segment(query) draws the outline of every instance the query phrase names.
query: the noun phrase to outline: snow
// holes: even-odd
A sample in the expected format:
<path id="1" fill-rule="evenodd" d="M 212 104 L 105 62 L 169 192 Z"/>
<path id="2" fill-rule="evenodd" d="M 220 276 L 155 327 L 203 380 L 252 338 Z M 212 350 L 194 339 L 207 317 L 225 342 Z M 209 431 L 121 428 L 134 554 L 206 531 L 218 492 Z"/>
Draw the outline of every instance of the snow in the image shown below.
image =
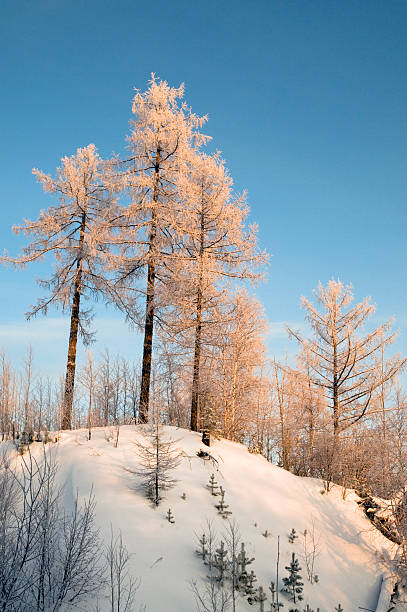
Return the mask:
<path id="1" fill-rule="evenodd" d="M 390 599 L 393 592 L 394 587 L 395 583 L 395 576 L 389 572 L 384 574 L 383 573 L 380 594 L 375 611 L 376 612 L 388 612 Z"/>
<path id="2" fill-rule="evenodd" d="M 330 612 L 341 602 L 345 612 L 357 611 L 359 607 L 375 610 L 379 597 L 383 574 L 386 570 L 386 561 L 394 556 L 394 545 L 373 527 L 357 504 L 357 497 L 352 491 L 343 500 L 341 488 L 337 487 L 327 494 L 322 494 L 322 482 L 316 479 L 301 478 L 269 463 L 262 456 L 250 454 L 245 446 L 225 440 L 214 442 L 209 452 L 218 460 L 218 471 L 212 462 L 197 458 L 196 453 L 203 447 L 199 434 L 172 427 L 164 427 L 165 435 L 177 441 L 185 456 L 173 475 L 179 481 L 155 510 L 137 487 L 138 477 L 126 470 L 137 468 L 137 459 L 134 442 L 143 438 L 143 426 L 121 426 L 117 449 L 107 427 L 94 429 L 89 442 L 85 430 L 63 432 L 58 444 L 47 447 L 55 449 L 60 467 L 59 478 L 66 481 L 65 502 L 70 505 L 77 490 L 80 496 L 87 496 L 92 486 L 96 499 L 96 520 L 107 542 L 112 525 L 114 531 L 122 530 L 124 542 L 132 556 L 132 573 L 141 580 L 137 598 L 139 604 L 146 604 L 146 612 L 191 612 L 196 609 L 189 581 L 205 577 L 208 571 L 196 554 L 196 534 L 201 534 L 207 520 L 211 520 L 219 536 L 226 530 L 227 522 L 219 516 L 214 506 L 218 499 L 212 496 L 207 486 L 210 474 L 215 471 L 217 481 L 226 490 L 225 501 L 233 513 L 231 518 L 237 522 L 249 556 L 254 556 L 255 560 L 251 566 L 267 593 L 270 580 L 275 581 L 277 538 L 280 534 L 280 585 L 293 551 L 299 556 L 304 585 L 304 608 L 308 602 L 312 609 Z M 307 580 L 303 559 L 303 530 L 312 528 L 312 521 L 322 546 L 314 566 L 320 582 L 311 585 Z M 257 610 L 257 605 L 250 606 L 242 597 L 238 609 L 242 612 Z M 293 545 L 288 542 L 288 535 L 293 526 L 299 536 Z M 170 524 L 165 517 L 170 507 L 176 524 Z M 271 534 L 266 539 L 262 534 L 266 529 Z M 282 594 L 281 601 L 287 601 Z"/>

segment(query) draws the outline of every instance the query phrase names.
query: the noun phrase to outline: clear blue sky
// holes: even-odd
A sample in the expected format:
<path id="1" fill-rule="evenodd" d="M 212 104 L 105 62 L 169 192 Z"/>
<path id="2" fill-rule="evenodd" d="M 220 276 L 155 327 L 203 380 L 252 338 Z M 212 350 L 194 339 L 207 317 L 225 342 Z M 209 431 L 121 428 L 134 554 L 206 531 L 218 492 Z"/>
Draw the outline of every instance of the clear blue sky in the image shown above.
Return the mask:
<path id="1" fill-rule="evenodd" d="M 1 125 L 1 246 L 16 255 L 22 243 L 9 229 L 25 217 L 34 218 L 49 202 L 30 173 L 33 166 L 52 173 L 63 155 L 75 153 L 76 148 L 94 141 L 103 155 L 123 151 L 128 125 L 133 87 L 144 89 L 152 70 L 173 85 L 186 82 L 186 99 L 196 113 L 209 113 L 208 132 L 226 159 L 238 189 L 247 189 L 253 219 L 259 223 L 261 243 L 273 256 L 268 282 L 257 291 L 272 324 L 269 347 L 279 353 L 290 344 L 281 337 L 281 321 L 299 323 L 303 316 L 299 308 L 299 297 L 334 276 L 354 285 L 357 300 L 369 294 L 377 305 L 377 322 L 394 315 L 400 332 L 397 348 L 407 354 L 406 271 L 407 1 L 403 0 L 231 0 L 138 2 L 134 0 L 2 0 L 0 7 Z M 47 270 L 46 264 L 22 272 L 0 269 L 2 298 L 0 302 L 0 344 L 19 359 L 28 340 L 33 343 L 36 360 L 53 371 L 64 367 L 67 325 L 54 319 L 24 324 L 24 313 L 39 293 L 33 278 Z M 110 311 L 101 314 L 98 350 L 108 343 L 115 350 L 138 358 L 135 341 Z"/>

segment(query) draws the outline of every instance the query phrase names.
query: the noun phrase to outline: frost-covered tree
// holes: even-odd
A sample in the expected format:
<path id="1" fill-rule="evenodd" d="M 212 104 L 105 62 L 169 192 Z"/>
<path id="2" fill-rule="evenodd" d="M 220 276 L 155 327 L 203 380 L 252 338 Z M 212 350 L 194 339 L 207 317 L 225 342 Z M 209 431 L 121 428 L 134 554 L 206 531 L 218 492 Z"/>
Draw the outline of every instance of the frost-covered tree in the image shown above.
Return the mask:
<path id="1" fill-rule="evenodd" d="M 374 393 L 380 386 L 394 377 L 399 370 L 405 366 L 406 360 L 397 356 L 390 358 L 379 368 L 375 358 L 386 347 L 394 341 L 395 333 L 391 331 L 391 320 L 368 332 L 362 333 L 364 325 L 375 309 L 368 298 L 352 307 L 353 295 L 350 286 L 344 286 L 340 281 L 330 280 L 325 288 L 320 284 L 315 294 L 322 310 L 319 310 L 303 296 L 302 304 L 306 311 L 306 316 L 314 333 L 313 338 L 305 339 L 297 332 L 289 329 L 290 334 L 296 338 L 303 348 L 305 357 L 310 368 L 312 381 L 322 388 L 331 411 L 333 433 L 335 438 L 344 430 L 361 420 L 367 413 Z"/>
<path id="2" fill-rule="evenodd" d="M 257 244 L 257 226 L 253 224 L 248 228 L 246 223 L 249 210 L 244 196 L 234 197 L 232 189 L 233 182 L 219 154 L 212 156 L 196 153 L 191 159 L 190 165 L 189 182 L 186 186 L 185 193 L 188 203 L 184 218 L 183 253 L 174 263 L 172 281 L 169 286 L 172 301 L 175 305 L 172 320 L 169 326 L 169 330 L 178 342 L 182 342 L 193 351 L 191 406 L 191 429 L 197 431 L 199 427 L 200 381 L 200 370 L 202 345 L 205 340 L 205 327 L 213 326 L 216 319 L 215 309 L 222 299 L 225 282 L 234 279 L 250 279 L 253 283 L 261 278 L 260 265 L 267 261 L 266 254 L 259 251 Z"/>
<path id="3" fill-rule="evenodd" d="M 0 431 L 1 439 L 3 440 L 10 435 L 12 428 L 13 414 L 15 410 L 16 402 L 16 384 L 15 377 L 10 360 L 7 357 L 4 351 L 0 355 Z"/>
<path id="4" fill-rule="evenodd" d="M 109 170 L 110 164 L 100 158 L 94 145 L 90 143 L 87 147 L 78 149 L 76 154 L 62 159 L 55 178 L 34 168 L 33 172 L 45 191 L 58 197 L 58 204 L 42 211 L 37 221 L 25 220 L 24 225 L 13 227 L 14 231 L 32 237 L 32 241 L 23 250 L 23 255 L 13 258 L 5 255 L 1 260 L 22 267 L 29 263 L 42 259 L 49 254 L 54 254 L 55 271 L 49 279 L 39 281 L 40 286 L 48 291 L 27 314 L 28 319 L 40 313 L 46 314 L 50 305 L 60 306 L 63 312 L 70 311 L 70 327 L 64 399 L 61 427 L 66 430 L 71 428 L 78 332 L 87 343 L 93 338 L 88 328 L 92 312 L 83 309 L 81 299 L 102 291 L 111 300 L 114 292 L 104 273 L 102 255 L 106 251 L 116 202 L 110 189 Z"/>
<path id="5" fill-rule="evenodd" d="M 207 401 L 212 405 L 216 414 L 217 426 L 223 436 L 232 440 L 243 441 L 246 433 L 252 424 L 257 406 L 257 391 L 261 381 L 261 373 L 265 358 L 265 347 L 263 341 L 263 333 L 266 327 L 266 323 L 260 303 L 243 290 L 239 290 L 232 297 L 230 303 L 221 305 L 218 320 L 224 322 L 210 328 L 207 341 L 209 346 L 206 359 L 202 367 L 205 377 L 205 389 Z"/>
<path id="6" fill-rule="evenodd" d="M 92 430 L 92 415 L 94 396 L 95 383 L 98 372 L 95 369 L 93 361 L 93 357 L 90 351 L 87 351 L 87 361 L 79 375 L 79 381 L 81 385 L 85 388 L 88 395 L 88 416 L 87 420 L 88 434 L 88 439 L 91 440 Z"/>
<path id="7" fill-rule="evenodd" d="M 131 132 L 128 138 L 130 156 L 124 163 L 123 182 L 128 191 L 131 202 L 122 220 L 123 228 L 121 239 L 124 249 L 118 262 L 122 280 L 127 282 L 133 278 L 136 295 L 145 297 L 144 336 L 141 383 L 139 407 L 139 422 L 147 422 L 148 417 L 154 326 L 155 318 L 159 315 L 162 304 L 160 289 L 168 274 L 168 264 L 176 255 L 186 209 L 186 186 L 188 182 L 188 163 L 194 150 L 208 139 L 198 131 L 206 119 L 193 114 L 183 101 L 184 87 L 173 88 L 153 75 L 148 88 L 144 93 L 137 91 L 133 100 L 133 111 L 135 118 L 131 124 Z M 140 290 L 136 283 L 145 272 L 147 277 L 146 289 Z"/>

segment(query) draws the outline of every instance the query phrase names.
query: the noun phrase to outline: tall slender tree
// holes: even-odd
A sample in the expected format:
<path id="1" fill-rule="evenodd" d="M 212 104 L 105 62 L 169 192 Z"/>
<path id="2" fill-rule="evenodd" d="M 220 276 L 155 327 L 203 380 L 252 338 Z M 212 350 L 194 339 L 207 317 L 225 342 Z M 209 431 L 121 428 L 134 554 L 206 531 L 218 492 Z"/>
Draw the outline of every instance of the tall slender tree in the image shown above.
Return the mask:
<path id="1" fill-rule="evenodd" d="M 198 130 L 207 119 L 193 114 L 183 101 L 184 87 L 174 88 L 152 76 L 148 89 L 143 93 L 137 90 L 133 102 L 133 111 L 135 118 L 131 123 L 131 132 L 128 138 L 130 153 L 129 159 L 125 160 L 124 180 L 132 201 L 127 210 L 122 241 L 125 245 L 120 261 L 122 279 L 137 278 L 146 271 L 146 289 L 141 292 L 145 299 L 145 313 L 142 324 L 144 332 L 142 368 L 138 421 L 147 422 L 148 416 L 154 329 L 154 323 L 160 312 L 160 288 L 168 276 L 168 262 L 177 255 L 182 225 L 187 210 L 186 187 L 188 179 L 188 163 L 194 151 L 208 140 Z"/>
<path id="2" fill-rule="evenodd" d="M 49 279 L 39 281 L 40 286 L 47 290 L 47 295 L 39 300 L 26 315 L 28 319 L 40 313 L 46 314 L 50 305 L 54 304 L 61 307 L 63 311 L 70 311 L 70 329 L 61 428 L 71 429 L 78 332 L 86 342 L 93 340 L 89 326 L 92 311 L 83 309 L 80 298 L 103 291 L 110 299 L 114 293 L 103 270 L 103 254 L 107 251 L 116 202 L 111 190 L 109 164 L 99 157 L 95 145 L 91 144 L 84 148 L 79 148 L 76 154 L 62 159 L 55 178 L 36 169 L 32 170 L 45 191 L 57 196 L 59 200 L 58 204 L 42 211 L 37 221 L 25 220 L 24 225 L 13 228 L 16 233 L 22 232 L 34 239 L 23 250 L 23 255 L 15 258 L 4 256 L 2 260 L 22 267 L 51 253 L 54 255 L 55 270 Z"/>
<path id="3" fill-rule="evenodd" d="M 169 286 L 171 301 L 174 306 L 173 316 L 170 320 L 170 333 L 177 337 L 177 342 L 182 341 L 193 349 L 192 387 L 191 394 L 191 429 L 197 431 L 199 426 L 200 382 L 200 368 L 205 328 L 216 324 L 221 325 L 218 315 L 223 311 L 219 307 L 226 294 L 226 287 L 232 279 L 248 279 L 253 282 L 263 278 L 259 266 L 267 261 L 267 255 L 257 248 L 257 225 L 247 226 L 246 222 L 249 210 L 244 196 L 234 197 L 232 189 L 233 182 L 219 154 L 212 156 L 200 154 L 191 158 L 188 188 L 188 210 L 184 217 L 183 252 L 173 264 L 172 282 Z M 178 266 L 176 273 L 173 266 Z"/>

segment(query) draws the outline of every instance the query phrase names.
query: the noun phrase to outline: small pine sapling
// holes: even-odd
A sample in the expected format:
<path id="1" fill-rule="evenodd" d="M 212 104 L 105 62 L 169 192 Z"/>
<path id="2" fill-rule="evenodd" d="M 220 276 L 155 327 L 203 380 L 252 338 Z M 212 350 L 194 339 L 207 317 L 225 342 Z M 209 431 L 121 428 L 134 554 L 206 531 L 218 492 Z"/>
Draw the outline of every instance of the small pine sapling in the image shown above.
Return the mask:
<path id="1" fill-rule="evenodd" d="M 300 574 L 301 568 L 298 561 L 295 556 L 295 553 L 292 554 L 290 565 L 284 568 L 289 572 L 289 576 L 283 578 L 284 587 L 280 590 L 288 594 L 289 599 L 295 603 L 298 601 L 302 601 L 303 597 L 302 595 L 303 589 L 303 582 L 300 582 L 302 578 Z"/>
<path id="2" fill-rule="evenodd" d="M 207 486 L 210 490 L 212 495 L 215 496 L 219 495 L 219 491 L 216 490 L 219 489 L 219 486 L 216 481 L 214 474 L 212 473 L 209 479 L 209 483 Z"/>
<path id="3" fill-rule="evenodd" d="M 198 547 L 197 553 L 203 560 L 204 564 L 208 566 L 211 573 L 214 566 L 216 540 L 217 538 L 211 521 L 207 520 L 206 525 L 206 529 L 201 538 L 196 536 Z"/>
<path id="4" fill-rule="evenodd" d="M 221 498 L 219 504 L 214 505 L 217 508 L 218 512 L 222 517 L 226 519 L 228 516 L 232 514 L 232 512 L 228 510 L 229 506 L 229 505 L 224 503 L 225 491 L 221 485 L 220 488 L 220 496 Z"/>
<path id="5" fill-rule="evenodd" d="M 261 612 L 265 612 L 265 602 L 267 601 L 267 597 L 264 591 L 262 586 L 260 586 L 259 585 L 257 594 L 255 596 L 254 601 L 260 604 L 259 611 Z"/>
<path id="6" fill-rule="evenodd" d="M 271 535 L 271 534 L 267 529 L 262 533 L 263 537 L 267 538 L 272 536 Z"/>
<path id="7" fill-rule="evenodd" d="M 182 492 L 181 499 L 186 500 L 186 493 L 184 492 L 183 494 Z"/>
<path id="8" fill-rule="evenodd" d="M 335 607 L 335 612 L 344 612 L 344 610 L 340 603 L 339 603 L 337 607 Z"/>
<path id="9" fill-rule="evenodd" d="M 246 580 L 245 593 L 248 597 L 248 602 L 251 604 L 254 600 L 254 596 L 256 592 L 256 587 L 255 589 L 254 584 L 257 580 L 257 578 L 253 570 L 251 570 L 250 575 L 249 573 Z"/>
<path id="10" fill-rule="evenodd" d="M 228 552 L 225 547 L 225 543 L 221 540 L 220 547 L 216 549 L 214 558 L 213 565 L 218 571 L 218 576 L 214 579 L 222 585 L 228 568 L 229 567 Z"/>
<path id="11" fill-rule="evenodd" d="M 279 602 L 278 599 L 278 591 L 274 582 L 272 581 L 271 581 L 269 589 L 271 593 L 271 607 L 270 612 L 279 612 L 280 608 L 282 608 L 284 604 Z"/>
<path id="12" fill-rule="evenodd" d="M 201 538 L 197 539 L 200 545 L 200 549 L 196 551 L 198 555 L 202 558 L 203 562 L 205 563 L 208 553 L 208 549 L 207 547 L 208 541 L 206 537 L 205 533 L 203 533 Z"/>
<path id="13" fill-rule="evenodd" d="M 295 529 L 293 527 L 292 529 L 289 535 L 288 534 L 288 539 L 289 543 L 294 544 L 296 539 L 298 538 L 298 536 Z"/>
<path id="14" fill-rule="evenodd" d="M 172 523 L 175 523 L 174 515 L 173 517 L 170 507 L 167 512 L 166 517 L 169 523 L 174 524 Z"/>
<path id="15" fill-rule="evenodd" d="M 250 558 L 247 556 L 244 543 L 242 541 L 240 551 L 237 556 L 238 581 L 238 586 L 242 585 L 245 587 L 247 583 L 247 566 L 251 564 L 256 558 Z"/>

